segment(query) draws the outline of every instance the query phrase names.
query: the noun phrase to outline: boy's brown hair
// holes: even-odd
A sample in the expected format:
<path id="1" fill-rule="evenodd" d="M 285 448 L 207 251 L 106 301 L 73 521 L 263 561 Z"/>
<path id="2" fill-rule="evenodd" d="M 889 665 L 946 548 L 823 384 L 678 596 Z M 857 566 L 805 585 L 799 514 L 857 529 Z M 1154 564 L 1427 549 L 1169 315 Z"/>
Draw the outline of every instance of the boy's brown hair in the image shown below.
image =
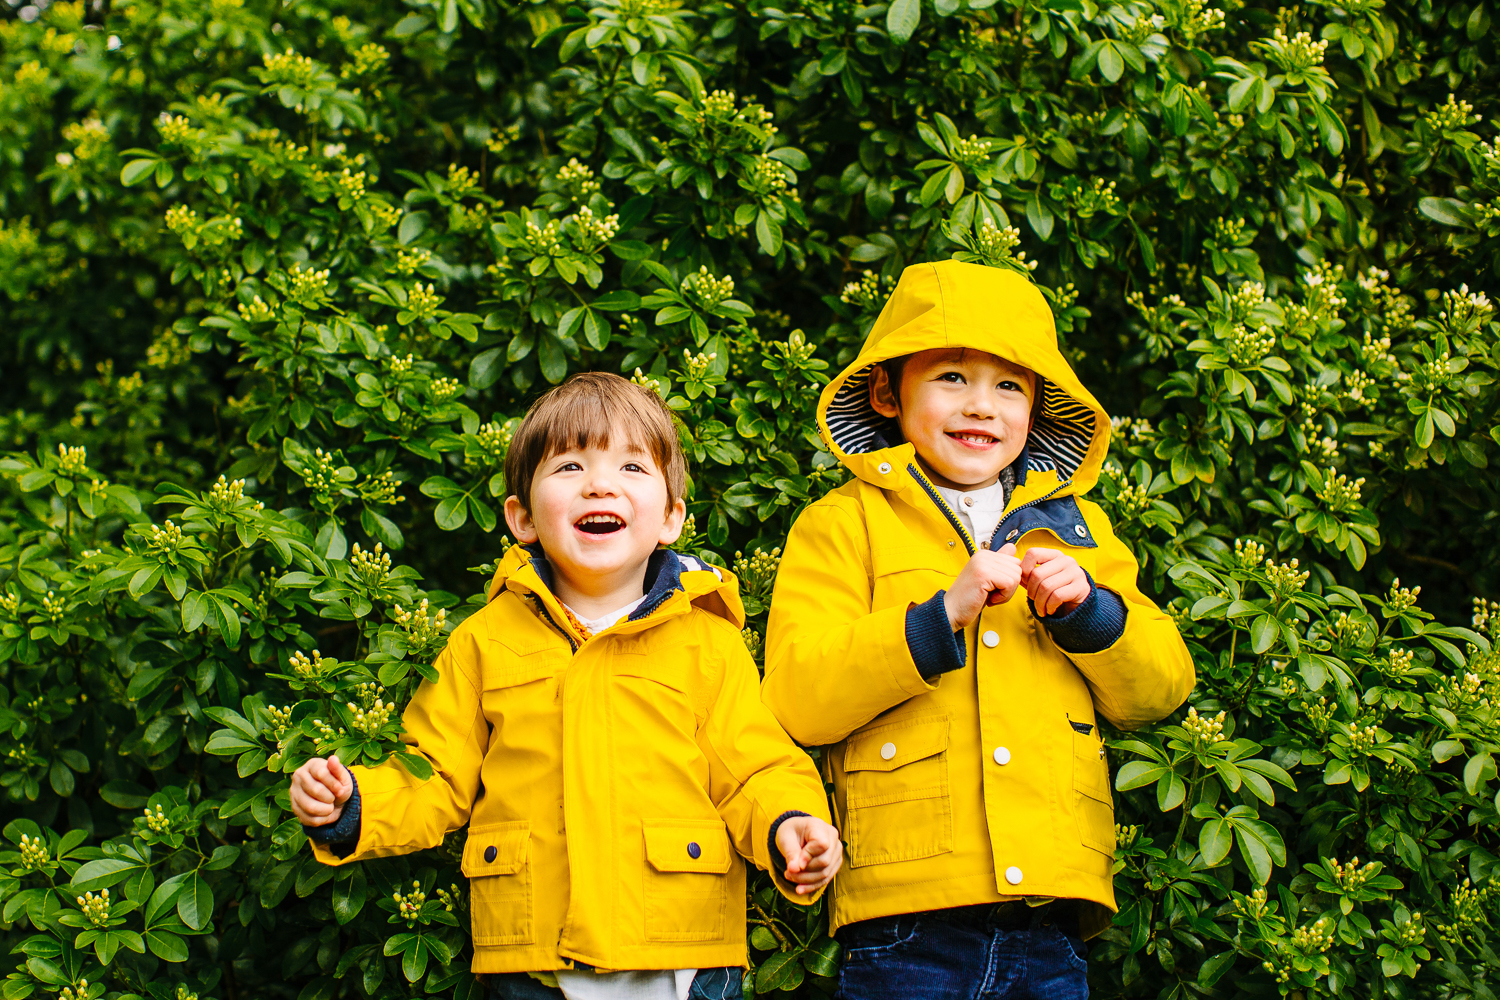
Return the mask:
<path id="1" fill-rule="evenodd" d="M 529 511 L 531 487 L 536 470 L 549 458 L 566 450 L 610 446 L 615 434 L 624 434 L 627 444 L 651 455 L 665 477 L 669 509 L 686 491 L 686 462 L 669 409 L 655 392 L 608 372 L 585 372 L 574 375 L 536 400 L 527 412 L 508 449 L 503 469 L 507 489 Z"/>

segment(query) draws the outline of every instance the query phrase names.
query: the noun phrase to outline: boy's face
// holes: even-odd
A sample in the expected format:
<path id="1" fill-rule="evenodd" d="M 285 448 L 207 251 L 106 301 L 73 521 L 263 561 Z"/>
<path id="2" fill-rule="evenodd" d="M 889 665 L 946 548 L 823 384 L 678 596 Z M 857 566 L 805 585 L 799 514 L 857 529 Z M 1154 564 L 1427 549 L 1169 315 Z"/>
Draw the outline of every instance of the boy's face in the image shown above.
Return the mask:
<path id="1" fill-rule="evenodd" d="M 621 604 L 640 596 L 647 560 L 659 544 L 669 545 L 680 536 L 686 506 L 680 498 L 669 505 L 667 483 L 653 455 L 625 443 L 610 442 L 607 446 L 564 451 L 544 459 L 533 480 L 529 510 L 514 495 L 506 499 L 505 517 L 516 539 L 523 544 L 540 543 L 558 577 L 559 597 L 611 597 L 634 586 L 635 590 Z"/>
<path id="2" fill-rule="evenodd" d="M 953 348 L 921 351 L 908 358 L 901 375 L 898 397 L 883 367 L 877 366 L 870 380 L 870 405 L 882 415 L 899 419 L 904 436 L 912 443 L 922 464 L 935 483 L 946 488 L 970 490 L 995 484 L 1000 471 L 1015 461 L 1024 446 L 1031 427 L 1036 378 L 1032 371 L 985 352 Z"/>

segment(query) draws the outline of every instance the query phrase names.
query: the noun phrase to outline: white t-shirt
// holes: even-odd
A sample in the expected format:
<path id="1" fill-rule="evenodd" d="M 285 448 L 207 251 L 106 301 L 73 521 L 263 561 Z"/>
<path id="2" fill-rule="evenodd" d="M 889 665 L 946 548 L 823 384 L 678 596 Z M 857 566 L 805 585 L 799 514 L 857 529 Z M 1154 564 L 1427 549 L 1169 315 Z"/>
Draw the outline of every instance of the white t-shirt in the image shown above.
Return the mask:
<path id="1" fill-rule="evenodd" d="M 642 604 L 645 599 L 644 593 L 641 597 L 614 611 L 593 619 L 585 618 L 575 610 L 565 604 L 580 624 L 592 634 L 597 634 L 607 629 L 628 616 Z"/>
<path id="2" fill-rule="evenodd" d="M 939 486 L 935 487 L 948 505 L 958 516 L 975 541 L 976 546 L 981 549 L 987 547 L 1004 512 L 1007 499 L 1005 482 L 998 481 L 990 486 L 970 491 L 960 491 Z"/>
<path id="3" fill-rule="evenodd" d="M 568 1000 L 686 1000 L 697 969 L 686 970 L 632 971 L 605 973 L 576 970 L 559 970 L 555 972 L 559 987 Z M 592 634 L 600 633 L 627 617 L 643 603 L 645 595 L 614 611 L 592 619 L 585 618 L 569 606 L 577 621 Z"/>
<path id="4" fill-rule="evenodd" d="M 555 973 L 560 988 L 567 1000 L 687 1000 L 697 969 L 688 970 L 636 971 L 604 973 L 576 970 L 559 970 Z"/>

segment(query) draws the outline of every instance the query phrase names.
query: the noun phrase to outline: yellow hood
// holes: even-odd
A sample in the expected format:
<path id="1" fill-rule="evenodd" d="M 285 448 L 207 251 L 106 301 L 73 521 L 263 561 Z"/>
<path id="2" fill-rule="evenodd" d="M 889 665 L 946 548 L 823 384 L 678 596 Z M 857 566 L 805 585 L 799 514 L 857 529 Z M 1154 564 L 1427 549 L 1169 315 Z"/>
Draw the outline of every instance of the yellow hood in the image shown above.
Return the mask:
<path id="1" fill-rule="evenodd" d="M 1037 286 L 1017 272 L 975 264 L 946 261 L 907 266 L 854 362 L 824 388 L 818 407 L 819 430 L 830 451 L 860 479 L 888 488 L 892 480 L 878 470 L 883 463 L 904 470 L 915 450 L 903 440 L 897 421 L 880 416 L 869 404 L 867 382 L 875 363 L 929 349 L 960 347 L 987 352 L 1029 368 L 1045 379 L 1041 411 L 1028 438 L 1025 469 L 1017 469 L 1017 480 L 1024 483 L 1028 471 L 1051 471 L 1072 495 L 1082 495 L 1096 482 L 1109 446 L 1110 424 L 1107 414 L 1078 378 L 1060 352 L 1052 312 Z"/>

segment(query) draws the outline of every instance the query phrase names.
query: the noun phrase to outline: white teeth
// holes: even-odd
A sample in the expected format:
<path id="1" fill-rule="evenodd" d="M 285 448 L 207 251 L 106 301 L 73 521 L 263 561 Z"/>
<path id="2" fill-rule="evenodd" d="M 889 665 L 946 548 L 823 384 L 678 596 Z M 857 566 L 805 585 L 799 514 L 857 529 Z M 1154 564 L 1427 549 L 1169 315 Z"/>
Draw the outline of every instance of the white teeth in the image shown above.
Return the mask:
<path id="1" fill-rule="evenodd" d="M 578 523 L 605 523 L 624 524 L 623 520 L 618 516 L 610 514 L 596 514 L 594 515 L 587 515 L 581 519 Z"/>

